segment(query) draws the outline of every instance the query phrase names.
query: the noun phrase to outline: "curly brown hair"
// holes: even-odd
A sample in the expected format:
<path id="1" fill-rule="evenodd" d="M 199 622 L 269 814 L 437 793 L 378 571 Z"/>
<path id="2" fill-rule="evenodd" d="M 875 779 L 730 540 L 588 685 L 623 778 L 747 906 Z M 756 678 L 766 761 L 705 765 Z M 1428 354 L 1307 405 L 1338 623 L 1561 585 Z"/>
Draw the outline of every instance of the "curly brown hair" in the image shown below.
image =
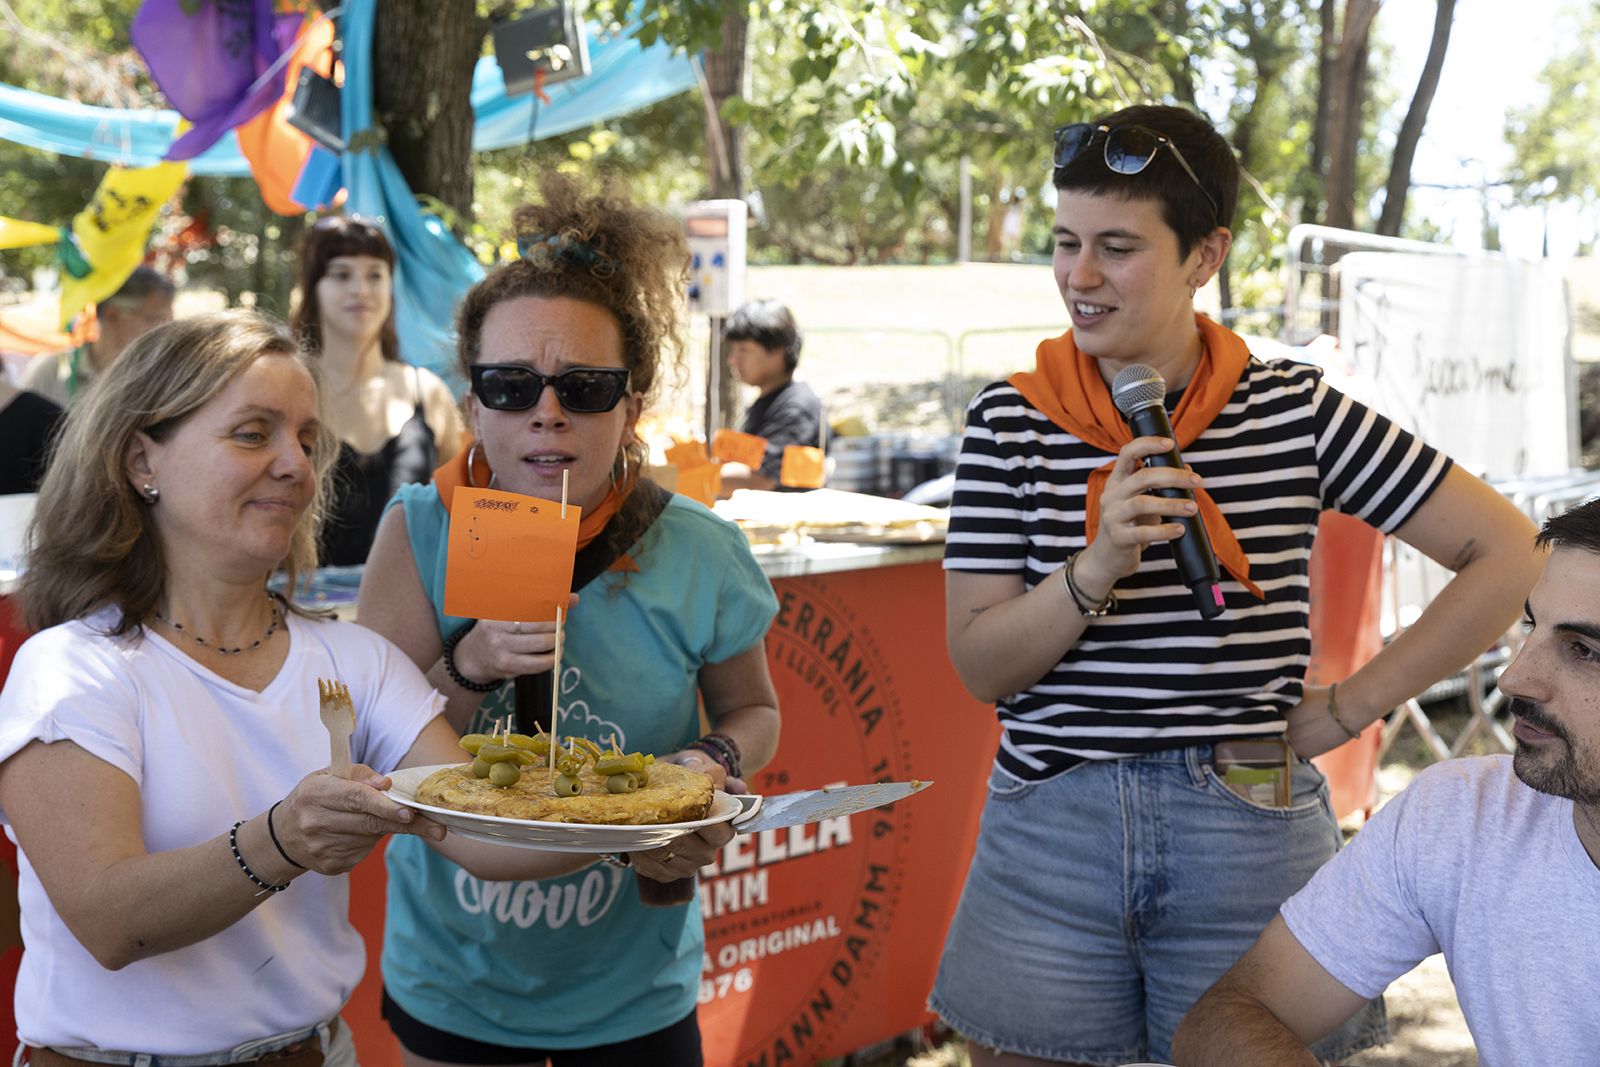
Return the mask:
<path id="1" fill-rule="evenodd" d="M 624 365 L 629 369 L 631 388 L 644 396 L 646 408 L 654 397 L 665 367 L 682 376 L 685 356 L 681 321 L 689 253 L 678 222 L 665 212 L 634 204 L 624 181 L 610 177 L 592 185 L 567 175 L 549 172 L 539 179 L 540 199 L 514 210 L 513 226 L 522 256 L 499 265 L 467 292 L 457 315 L 457 362 L 462 380 L 470 380 L 470 368 L 478 358 L 482 326 L 492 307 L 522 297 L 567 297 L 594 304 L 613 314 L 621 329 Z M 624 549 L 643 531 L 645 505 L 641 494 L 633 494 L 608 527 L 607 537 L 625 538 Z M 614 465 L 620 476 L 622 469 L 642 470 L 648 454 L 644 442 L 637 439 L 620 450 Z"/>

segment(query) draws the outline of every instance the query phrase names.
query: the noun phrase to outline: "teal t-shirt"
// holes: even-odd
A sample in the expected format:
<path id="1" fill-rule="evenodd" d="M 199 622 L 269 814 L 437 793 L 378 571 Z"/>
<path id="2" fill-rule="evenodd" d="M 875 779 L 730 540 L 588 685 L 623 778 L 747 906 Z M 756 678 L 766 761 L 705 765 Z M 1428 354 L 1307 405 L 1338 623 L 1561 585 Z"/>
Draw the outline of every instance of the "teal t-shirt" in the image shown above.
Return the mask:
<path id="1" fill-rule="evenodd" d="M 406 1013 L 437 1029 L 493 1044 L 533 1048 L 586 1048 L 629 1040 L 676 1024 L 696 1006 L 704 936 L 697 903 L 667 909 L 639 903 L 632 872 L 597 864 L 559 879 L 484 883 L 410 837 L 395 836 L 387 850 L 388 888 L 382 967 L 385 988 Z M 675 494 L 632 553 L 642 569 L 635 573 L 607 572 L 586 585 L 567 623 L 558 695 L 559 733 L 586 736 L 604 745 L 613 733 L 624 750 L 666 753 L 680 749 L 698 735 L 698 672 L 705 664 L 723 662 L 762 640 L 777 609 L 775 596 L 738 529 L 687 498 Z M 403 506 L 414 558 L 443 636 L 467 621 L 442 614 L 448 516 L 431 484 L 403 486 L 389 506 Z M 481 731 L 511 707 L 510 682 L 485 695 L 472 728 Z"/>

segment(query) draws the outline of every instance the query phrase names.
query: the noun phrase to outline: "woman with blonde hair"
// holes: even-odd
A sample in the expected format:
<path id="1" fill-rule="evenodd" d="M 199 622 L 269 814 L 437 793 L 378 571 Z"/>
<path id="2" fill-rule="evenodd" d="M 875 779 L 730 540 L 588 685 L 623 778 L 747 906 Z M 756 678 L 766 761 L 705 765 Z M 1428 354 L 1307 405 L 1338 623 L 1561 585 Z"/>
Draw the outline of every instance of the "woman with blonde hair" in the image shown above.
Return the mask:
<path id="1" fill-rule="evenodd" d="M 614 185 L 592 192 L 562 176 L 541 182 L 542 199 L 513 216 L 522 256 L 495 269 L 468 293 L 458 314 L 458 369 L 473 383 L 467 411 L 477 439 L 466 456 L 436 473 L 435 485 L 403 487 L 380 528 L 361 588 L 359 618 L 394 640 L 448 698 L 447 714 L 458 729 L 478 728 L 510 707 L 513 677 L 552 670 L 553 625 L 450 617 L 443 608 L 449 494 L 455 484 L 487 485 L 548 500 L 568 498 L 583 509 L 576 572 L 594 574 L 567 620 L 557 690 L 561 732 L 657 754 L 708 773 L 718 785 L 763 766 L 775 751 L 779 718 L 762 642 L 777 604 L 740 531 L 685 497 L 671 496 L 638 478 L 645 450 L 635 428 L 667 358 L 682 359 L 678 328 L 687 256 L 678 224 L 660 212 L 636 206 Z M 661 879 L 691 877 L 704 862 L 677 846 L 614 859 L 615 867 L 513 888 L 501 899 L 546 902 L 509 910 L 484 905 L 494 891 L 428 852 L 398 839 L 387 853 L 390 874 L 384 957 L 385 1013 L 410 1065 L 457 1063 L 651 1064 L 666 1067 L 702 1062 L 696 1011 L 703 939 L 697 904 L 650 908 L 640 901 L 622 864 Z M 712 730 L 699 732 L 700 700 Z"/>
<path id="2" fill-rule="evenodd" d="M 381 795 L 394 767 L 458 761 L 455 737 L 438 714 L 444 701 L 394 646 L 358 626 L 317 617 L 267 588 L 280 568 L 292 578 L 314 567 L 321 483 L 335 446 L 319 417 L 315 380 L 297 345 L 280 325 L 250 312 L 223 312 L 164 325 L 134 343 L 69 415 L 42 487 L 21 591 L 28 622 L 40 631 L 19 650 L 0 700 L 0 818 L 19 847 L 22 933 L 27 946 L 17 984 L 16 1015 L 26 1061 L 38 1067 L 145 1062 L 179 1056 L 191 1067 L 273 1060 L 281 1064 L 353 1064 L 353 1045 L 337 1014 L 364 970 L 365 950 L 348 917 L 347 872 L 389 832 L 418 835 L 485 879 L 549 876 L 595 862 L 593 856 L 555 856 L 464 842 Z M 318 679 L 342 681 L 353 701 L 352 768 L 337 770 L 319 712 Z M 708 860 L 719 838 L 685 840 L 679 851 Z"/>

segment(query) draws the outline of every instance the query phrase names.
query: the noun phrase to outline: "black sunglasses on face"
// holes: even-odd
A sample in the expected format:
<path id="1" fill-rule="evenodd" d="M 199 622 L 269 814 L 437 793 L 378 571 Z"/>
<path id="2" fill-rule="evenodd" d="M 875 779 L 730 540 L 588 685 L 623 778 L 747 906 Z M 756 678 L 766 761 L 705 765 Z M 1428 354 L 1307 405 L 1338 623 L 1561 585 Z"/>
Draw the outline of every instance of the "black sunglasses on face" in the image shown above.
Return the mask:
<path id="1" fill-rule="evenodd" d="M 1104 163 L 1111 171 L 1125 175 L 1138 174 L 1148 167 L 1163 146 L 1168 149 L 1211 206 L 1214 220 L 1220 215 L 1218 204 L 1201 182 L 1196 173 L 1176 146 L 1168 137 L 1141 125 L 1124 125 L 1110 126 L 1088 123 L 1075 123 L 1058 127 L 1054 132 L 1054 148 L 1053 165 L 1057 168 L 1067 166 L 1095 141 L 1096 137 L 1104 136 Z"/>
<path id="2" fill-rule="evenodd" d="M 515 411 L 527 410 L 536 405 L 546 385 L 553 388 L 562 407 L 570 413 L 601 413 L 611 411 L 628 392 L 630 372 L 624 368 L 574 367 L 555 375 L 544 375 L 523 364 L 488 364 L 475 364 L 470 368 L 472 392 L 484 406 L 494 410 Z"/>

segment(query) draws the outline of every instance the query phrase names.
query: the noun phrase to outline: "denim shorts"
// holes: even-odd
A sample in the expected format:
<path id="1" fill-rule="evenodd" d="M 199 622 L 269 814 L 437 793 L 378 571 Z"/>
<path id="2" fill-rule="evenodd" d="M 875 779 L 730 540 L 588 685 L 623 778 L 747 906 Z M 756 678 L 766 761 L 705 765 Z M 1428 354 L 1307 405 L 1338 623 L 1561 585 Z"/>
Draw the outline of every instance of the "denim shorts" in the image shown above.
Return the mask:
<path id="1" fill-rule="evenodd" d="M 1185 1012 L 1250 945 L 1278 910 L 1340 846 L 1325 780 L 1311 763 L 1295 761 L 1290 806 L 1262 807 L 1225 788 L 1211 766 L 1209 744 L 1125 759 L 1085 763 L 1044 781 L 1022 782 L 996 767 L 992 772 L 975 855 L 950 929 L 929 1006 L 971 1041 L 1002 1052 L 1095 1065 L 1169 1059 L 1173 1033 Z M 1388 1040 L 1386 1017 L 1380 997 L 1313 1049 L 1323 1059 L 1337 1059 Z"/>

